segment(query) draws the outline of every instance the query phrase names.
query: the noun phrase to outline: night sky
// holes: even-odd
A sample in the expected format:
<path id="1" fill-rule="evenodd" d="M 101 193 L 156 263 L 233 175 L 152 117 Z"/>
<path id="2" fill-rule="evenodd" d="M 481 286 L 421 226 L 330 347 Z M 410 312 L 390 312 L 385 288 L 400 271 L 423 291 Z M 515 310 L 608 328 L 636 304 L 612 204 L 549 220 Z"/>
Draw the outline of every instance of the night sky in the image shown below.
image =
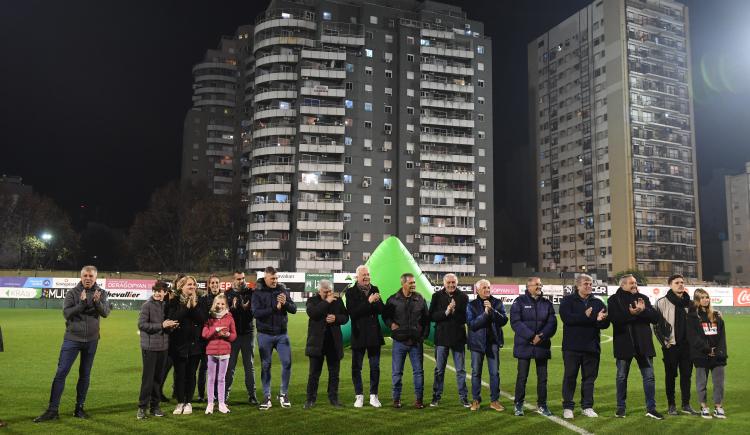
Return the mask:
<path id="1" fill-rule="evenodd" d="M 81 224 L 92 219 L 117 228 L 128 228 L 136 212 L 144 209 L 153 190 L 179 177 L 183 119 L 191 104 L 191 65 L 201 60 L 206 49 L 216 47 L 221 35 L 231 35 L 238 25 L 252 23 L 267 1 L 62 1 L 4 0 L 0 5 L 0 174 L 19 175 L 39 193 L 52 197 Z M 532 184 L 520 182 L 524 177 L 517 164 L 528 153 L 526 43 L 589 3 L 584 0 L 498 0 L 494 1 L 447 1 L 462 6 L 471 19 L 485 20 L 486 32 L 494 40 L 494 79 L 496 210 L 507 215 L 523 240 L 512 249 L 496 248 L 503 262 L 530 260 L 531 229 L 524 223 L 534 211 Z M 750 81 L 750 2 L 741 0 L 685 0 L 690 7 L 699 181 L 702 189 L 712 183 L 715 170 L 742 171 L 745 161 L 750 161 Z M 709 224 L 703 235 L 704 243 L 720 231 Z M 711 218 L 712 210 L 702 210 L 703 219 Z"/>

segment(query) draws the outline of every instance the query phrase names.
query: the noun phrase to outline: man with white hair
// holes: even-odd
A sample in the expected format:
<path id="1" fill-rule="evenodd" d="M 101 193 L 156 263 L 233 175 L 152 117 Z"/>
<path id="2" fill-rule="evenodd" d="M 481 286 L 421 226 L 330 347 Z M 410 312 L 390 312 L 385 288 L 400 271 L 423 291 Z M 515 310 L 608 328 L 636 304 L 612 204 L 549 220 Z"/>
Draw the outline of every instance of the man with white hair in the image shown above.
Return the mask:
<path id="1" fill-rule="evenodd" d="M 81 269 L 81 282 L 75 287 L 67 292 L 64 302 L 63 313 L 66 320 L 66 330 L 59 357 L 57 369 L 51 389 L 49 404 L 47 410 L 33 421 L 38 423 L 58 419 L 58 411 L 67 376 L 79 353 L 80 357 L 79 377 L 76 390 L 76 403 L 74 417 L 85 419 L 90 416 L 84 411 L 84 405 L 90 381 L 90 375 L 100 336 L 99 331 L 100 317 L 106 317 L 111 313 L 106 291 L 99 287 L 96 282 L 97 270 L 95 266 L 88 265 Z"/>

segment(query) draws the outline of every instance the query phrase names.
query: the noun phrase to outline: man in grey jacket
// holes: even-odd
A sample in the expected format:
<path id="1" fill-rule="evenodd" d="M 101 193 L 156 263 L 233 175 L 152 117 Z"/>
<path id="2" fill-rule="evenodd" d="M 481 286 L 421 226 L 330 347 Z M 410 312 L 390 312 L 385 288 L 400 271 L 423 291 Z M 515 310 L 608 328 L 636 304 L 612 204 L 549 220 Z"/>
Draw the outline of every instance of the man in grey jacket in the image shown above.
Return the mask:
<path id="1" fill-rule="evenodd" d="M 58 361 L 57 371 L 53 381 L 48 408 L 43 414 L 33 420 L 38 423 L 58 419 L 58 411 L 67 376 L 79 353 L 81 356 L 74 417 L 85 419 L 89 416 L 84 410 L 84 404 L 89 384 L 91 370 L 99 339 L 99 325 L 100 317 L 107 317 L 110 312 L 110 308 L 105 291 L 96 284 L 97 271 L 96 266 L 84 266 L 81 272 L 81 282 L 67 293 L 64 301 L 63 314 L 66 320 L 66 330 Z"/>

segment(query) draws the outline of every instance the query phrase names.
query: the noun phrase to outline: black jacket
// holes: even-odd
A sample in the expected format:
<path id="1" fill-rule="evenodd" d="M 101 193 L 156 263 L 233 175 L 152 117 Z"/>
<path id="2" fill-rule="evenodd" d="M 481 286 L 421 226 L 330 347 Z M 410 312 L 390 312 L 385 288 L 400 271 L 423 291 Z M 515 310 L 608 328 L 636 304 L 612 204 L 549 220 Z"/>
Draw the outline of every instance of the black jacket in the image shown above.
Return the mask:
<path id="1" fill-rule="evenodd" d="M 280 335 L 286 333 L 288 320 L 287 313 L 293 314 L 297 312 L 297 308 L 285 286 L 279 282 L 275 288 L 267 287 L 263 278 L 257 281 L 255 289 L 252 293 L 251 305 L 252 313 L 256 320 L 258 332 L 271 335 Z M 281 310 L 277 310 L 277 297 L 283 292 L 286 296 L 286 302 L 281 308 Z"/>
<path id="2" fill-rule="evenodd" d="M 613 351 L 616 359 L 630 359 L 638 355 L 652 358 L 656 355 L 653 343 L 652 333 L 650 325 L 658 323 L 659 313 L 653 308 L 647 296 L 640 293 L 632 294 L 620 288 L 608 300 L 608 307 L 609 317 L 613 326 Z M 636 315 L 630 315 L 628 307 L 638 299 L 644 300 L 645 310 Z"/>
<path id="3" fill-rule="evenodd" d="M 100 338 L 100 318 L 106 318 L 110 312 L 110 305 L 107 299 L 107 292 L 96 284 L 86 291 L 86 299 L 82 302 L 80 298 L 81 293 L 84 289 L 83 284 L 79 282 L 77 286 L 67 292 L 64 301 L 63 310 L 63 314 L 66 321 L 66 331 L 63 339 L 79 342 L 86 342 L 95 341 Z M 100 299 L 97 303 L 93 301 L 93 296 L 96 290 L 100 291 Z"/>
<path id="4" fill-rule="evenodd" d="M 352 323 L 351 328 L 351 348 L 358 349 L 381 346 L 385 344 L 379 320 L 378 315 L 383 313 L 384 307 L 384 303 L 381 299 L 373 303 L 368 303 L 368 297 L 374 293 L 379 293 L 379 289 L 372 284 L 367 294 L 355 284 L 347 288 L 345 292 L 346 302 L 346 307 Z"/>
<path id="5" fill-rule="evenodd" d="M 551 337 L 555 335 L 557 328 L 556 316 L 552 302 L 541 295 L 535 300 L 527 289 L 524 295 L 520 295 L 513 303 L 510 310 L 510 321 L 514 334 L 514 343 L 513 354 L 515 358 L 524 359 L 551 359 Z M 535 345 L 531 342 L 537 334 L 541 335 L 541 341 Z"/>
<path id="6" fill-rule="evenodd" d="M 246 310 L 242 305 L 244 303 L 251 302 L 253 290 L 245 286 L 238 291 L 234 289 L 226 292 L 227 304 L 235 322 L 236 331 L 238 335 L 252 334 L 254 332 L 252 302 Z M 233 307 L 235 298 L 237 300 L 237 304 L 236 308 Z"/>
<path id="7" fill-rule="evenodd" d="M 563 330 L 562 351 L 601 353 L 600 340 L 600 330 L 607 329 L 610 325 L 609 317 L 602 321 L 597 321 L 598 312 L 607 309 L 603 302 L 592 294 L 587 299 L 583 299 L 577 291 L 562 299 L 559 309 L 559 314 L 564 326 Z M 585 312 L 588 308 L 592 308 L 591 315 L 587 317 Z"/>
<path id="8" fill-rule="evenodd" d="M 468 302 L 468 296 L 456 288 L 451 296 L 444 288 L 432 295 L 429 311 L 431 320 L 436 323 L 434 342 L 435 346 L 459 347 L 464 348 L 466 344 L 466 309 Z M 456 300 L 455 310 L 451 314 L 446 316 L 446 310 L 451 300 Z"/>
<path id="9" fill-rule="evenodd" d="M 339 360 L 343 358 L 343 342 L 341 330 L 341 325 L 347 323 L 349 317 L 342 301 L 338 298 L 331 303 L 322 300 L 318 293 L 307 299 L 306 306 L 306 311 L 309 317 L 308 326 L 307 341 L 305 351 L 305 355 L 309 357 L 313 356 L 318 357 L 323 355 L 324 345 L 327 330 L 330 331 Z M 326 318 L 328 314 L 333 314 L 336 318 L 335 322 L 331 324 L 326 323 Z"/>
<path id="10" fill-rule="evenodd" d="M 715 312 L 715 321 L 712 325 L 708 320 L 707 312 L 701 311 L 699 312 L 692 306 L 687 317 L 687 335 L 690 346 L 690 353 L 691 359 L 696 367 L 710 368 L 726 365 L 728 357 L 724 322 L 720 314 Z M 714 357 L 708 356 L 712 347 L 715 348 Z"/>
<path id="11" fill-rule="evenodd" d="M 397 329 L 391 331 L 391 335 L 394 340 L 411 344 L 421 343 L 429 334 L 430 330 L 430 324 L 429 313 L 425 299 L 418 292 L 412 292 L 407 298 L 400 289 L 387 300 L 383 314 L 383 320 L 385 325 L 390 328 L 393 323 L 398 325 Z"/>
<path id="12" fill-rule="evenodd" d="M 195 307 L 188 309 L 187 306 L 180 303 L 180 297 L 177 295 L 167 303 L 167 310 L 166 319 L 175 320 L 179 322 L 179 327 L 171 331 L 169 335 L 169 351 L 173 358 L 176 357 L 186 358 L 191 355 L 201 355 L 204 351 L 204 344 L 202 340 L 202 331 L 204 324 L 208 318 L 208 309 L 203 298 L 199 298 Z"/>

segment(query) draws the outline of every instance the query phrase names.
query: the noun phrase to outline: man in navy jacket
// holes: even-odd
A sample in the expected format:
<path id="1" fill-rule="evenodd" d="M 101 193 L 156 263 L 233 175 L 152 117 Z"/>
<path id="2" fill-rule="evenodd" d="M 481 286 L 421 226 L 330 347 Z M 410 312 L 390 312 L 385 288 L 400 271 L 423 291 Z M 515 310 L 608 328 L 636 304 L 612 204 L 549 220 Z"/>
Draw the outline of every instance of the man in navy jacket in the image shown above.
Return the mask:
<path id="1" fill-rule="evenodd" d="M 517 367 L 517 376 L 515 390 L 515 416 L 522 416 L 525 396 L 525 389 L 532 358 L 535 362 L 537 377 L 537 400 L 538 412 L 546 416 L 552 415 L 547 406 L 547 364 L 551 356 L 551 337 L 556 333 L 557 323 L 554 308 L 550 300 L 543 297 L 541 279 L 537 277 L 531 277 L 527 281 L 525 294 L 518 297 L 511 306 L 511 314 L 510 318 L 511 326 L 515 333 L 513 355 L 518 360 Z"/>
<path id="2" fill-rule="evenodd" d="M 592 295 L 593 287 L 593 280 L 591 276 L 581 273 L 577 278 L 573 293 L 563 298 L 559 308 L 559 312 L 563 325 L 563 339 L 562 346 L 564 369 L 564 373 L 562 389 L 563 404 L 563 417 L 570 420 L 574 415 L 573 410 L 575 406 L 574 398 L 579 368 L 581 372 L 582 396 L 581 406 L 583 415 L 592 418 L 599 416 L 593 409 L 594 397 L 594 384 L 598 374 L 600 358 L 600 330 L 608 328 L 610 323 L 604 303 Z"/>

